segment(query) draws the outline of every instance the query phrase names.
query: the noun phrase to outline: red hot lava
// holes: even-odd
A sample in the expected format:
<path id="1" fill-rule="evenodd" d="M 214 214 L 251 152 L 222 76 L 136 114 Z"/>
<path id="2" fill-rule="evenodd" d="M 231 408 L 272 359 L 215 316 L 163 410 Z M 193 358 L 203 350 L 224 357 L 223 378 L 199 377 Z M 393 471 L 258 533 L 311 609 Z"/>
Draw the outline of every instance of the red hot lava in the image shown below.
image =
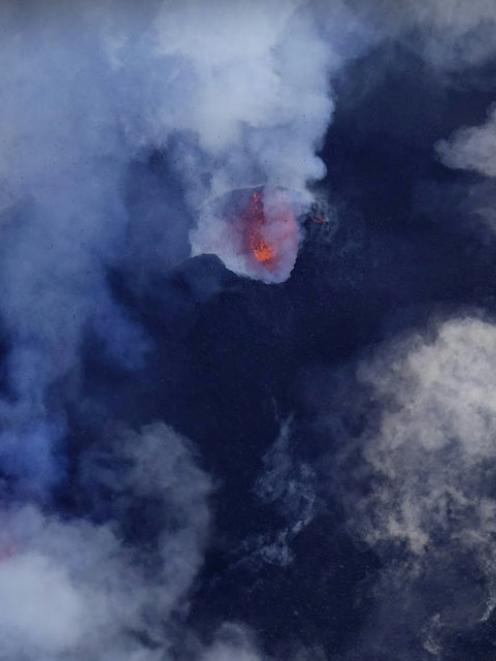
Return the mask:
<path id="1" fill-rule="evenodd" d="M 243 229 L 245 250 L 256 262 L 269 270 L 274 270 L 288 247 L 288 243 L 293 244 L 297 242 L 298 227 L 285 195 L 280 191 L 273 192 L 267 209 L 263 192 L 259 190 L 253 190 L 249 196 L 245 209 L 241 212 L 240 217 Z"/>
<path id="2" fill-rule="evenodd" d="M 205 206 L 197 228 L 191 233 L 192 251 L 194 255 L 213 253 L 221 259 L 227 268 L 238 274 L 268 283 L 280 283 L 287 280 L 295 264 L 301 237 L 301 233 L 299 220 L 307 205 L 297 192 L 277 187 L 261 186 L 254 188 L 246 188 L 234 189 L 218 197 L 214 198 Z"/>
<path id="3" fill-rule="evenodd" d="M 263 233 L 264 226 L 266 222 L 264 211 L 262 195 L 260 191 L 254 191 L 250 195 L 246 211 L 243 215 L 242 221 L 246 226 L 246 232 L 247 246 L 250 254 L 259 262 L 268 267 L 273 263 L 277 256 L 275 248 L 264 238 Z"/>

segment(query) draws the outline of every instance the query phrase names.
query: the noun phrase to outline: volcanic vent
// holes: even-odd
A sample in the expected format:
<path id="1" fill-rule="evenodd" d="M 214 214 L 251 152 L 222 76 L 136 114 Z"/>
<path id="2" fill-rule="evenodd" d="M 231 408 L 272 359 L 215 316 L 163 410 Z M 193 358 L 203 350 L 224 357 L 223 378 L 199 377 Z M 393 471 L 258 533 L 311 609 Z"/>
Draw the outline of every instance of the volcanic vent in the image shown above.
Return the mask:
<path id="1" fill-rule="evenodd" d="M 218 255 L 229 269 L 239 274 L 270 283 L 284 282 L 290 275 L 296 261 L 301 235 L 299 219 L 306 207 L 304 195 L 280 188 L 256 187 L 233 190 L 217 198 L 206 206 L 201 215 L 201 221 L 192 235 L 193 254 L 212 253 Z"/>

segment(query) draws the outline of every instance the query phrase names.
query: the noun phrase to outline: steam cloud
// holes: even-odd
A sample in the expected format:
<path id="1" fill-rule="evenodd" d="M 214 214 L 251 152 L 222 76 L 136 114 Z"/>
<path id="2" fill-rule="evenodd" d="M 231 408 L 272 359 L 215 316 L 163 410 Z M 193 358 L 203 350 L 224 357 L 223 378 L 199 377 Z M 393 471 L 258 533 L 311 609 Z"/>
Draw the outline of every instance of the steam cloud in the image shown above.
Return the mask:
<path id="1" fill-rule="evenodd" d="M 376 609 L 364 634 L 364 649 L 385 654 L 394 640 L 403 658 L 418 658 L 424 653 L 443 659 L 453 631 L 467 630 L 488 619 L 494 609 L 496 569 L 493 558 L 496 503 L 491 485 L 496 467 L 494 436 L 496 428 L 496 409 L 494 372 L 496 327 L 480 319 L 467 317 L 443 322 L 430 337 L 416 335 L 386 350 L 358 369 L 358 383 L 372 389 L 372 396 L 382 409 L 378 420 L 360 441 L 361 461 L 355 472 L 357 492 L 343 488 L 349 523 L 356 535 L 377 551 L 384 560 L 384 568 L 377 591 Z M 357 449 L 353 444 L 344 451 L 346 456 Z M 372 486 L 363 489 L 366 482 Z"/>
<path id="2" fill-rule="evenodd" d="M 187 441 L 163 424 L 154 424 L 137 434 L 128 431 L 113 439 L 111 446 L 86 457 L 86 480 L 94 501 L 94 516 L 111 501 L 106 521 L 94 523 L 89 520 L 68 520 L 44 513 L 32 505 L 14 505 L 1 511 L 2 539 L 0 567 L 0 632 L 3 658 L 32 660 L 37 659 L 161 659 L 168 646 L 166 623 L 173 613 L 181 608 L 201 562 L 210 519 L 207 499 L 212 489 L 210 480 L 196 464 Z M 141 517 L 154 516 L 147 524 L 156 529 L 146 551 L 125 542 L 126 529 L 133 507 L 140 507 Z"/>

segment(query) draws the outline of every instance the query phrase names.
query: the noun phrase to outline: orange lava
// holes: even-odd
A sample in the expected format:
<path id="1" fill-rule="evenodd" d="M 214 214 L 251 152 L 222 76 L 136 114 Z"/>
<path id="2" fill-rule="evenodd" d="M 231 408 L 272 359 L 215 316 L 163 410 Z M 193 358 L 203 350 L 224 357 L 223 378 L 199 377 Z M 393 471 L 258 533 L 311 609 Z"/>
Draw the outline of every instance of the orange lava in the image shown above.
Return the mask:
<path id="1" fill-rule="evenodd" d="M 254 239 L 252 247 L 253 255 L 258 262 L 264 263 L 268 263 L 274 260 L 275 256 L 275 253 L 271 246 L 262 238 Z"/>
<path id="2" fill-rule="evenodd" d="M 266 223 L 263 205 L 262 195 L 258 190 L 251 193 L 246 211 L 244 215 L 244 219 L 247 225 L 247 241 L 249 250 L 256 261 L 267 267 L 273 265 L 277 257 L 277 253 L 275 247 L 266 240 L 263 235 L 263 227 Z"/>

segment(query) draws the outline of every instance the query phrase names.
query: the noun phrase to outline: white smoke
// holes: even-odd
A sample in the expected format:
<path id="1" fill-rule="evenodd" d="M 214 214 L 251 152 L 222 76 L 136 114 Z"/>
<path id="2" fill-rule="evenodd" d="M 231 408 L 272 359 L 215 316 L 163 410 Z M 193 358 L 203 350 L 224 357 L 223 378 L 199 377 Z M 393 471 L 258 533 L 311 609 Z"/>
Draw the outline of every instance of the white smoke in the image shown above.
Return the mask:
<path id="1" fill-rule="evenodd" d="M 186 175 L 190 182 L 190 198 L 199 215 L 199 225 L 191 235 L 193 254 L 212 252 L 219 255 L 227 267 L 238 273 L 270 282 L 281 282 L 289 277 L 295 262 L 300 238 L 297 226 L 286 229 L 289 215 L 296 217 L 309 208 L 312 198 L 307 186 L 325 175 L 324 163 L 316 154 L 331 118 L 333 106 L 329 91 L 329 76 L 338 59 L 321 30 L 311 4 L 299 1 L 245 3 L 240 1 L 220 2 L 208 7 L 197 2 L 167 3 L 159 19 L 160 53 L 179 62 L 182 77 L 174 84 L 186 86 L 193 91 L 178 121 L 179 128 L 197 135 L 197 157 L 191 148 L 187 152 Z M 260 186 L 267 186 L 265 204 L 268 209 L 268 239 L 278 250 L 277 269 L 267 269 L 246 259 L 247 248 L 240 245 L 233 233 L 229 209 L 222 206 L 223 196 L 230 191 Z M 271 222 L 270 205 L 274 206 L 277 187 L 286 189 L 285 218 Z M 178 25 L 187 25 L 186 30 L 179 30 Z"/>
<path id="2" fill-rule="evenodd" d="M 12 397 L 1 402 L 0 410 L 3 426 L 0 449 L 3 470 L 21 480 L 21 489 L 36 492 L 47 490 L 58 478 L 58 463 L 54 457 L 57 442 L 66 430 L 60 408 L 48 410 L 47 390 L 77 371 L 83 338 L 88 328 L 113 341 L 107 343 L 109 353 L 123 365 L 139 362 L 146 343 L 109 295 L 104 271 L 118 250 L 127 219 L 120 188 L 130 152 L 121 139 L 115 85 L 110 81 L 98 31 L 79 5 L 62 8 L 51 3 L 22 5 L 3 3 L 1 10 L 1 55 L 3 63 L 0 85 L 5 102 L 0 110 L 2 153 L 0 160 L 0 179 L 5 209 L 1 232 L 0 281 L 3 293 L 0 309 L 11 350 L 7 363 L 8 384 Z"/>
<path id="3" fill-rule="evenodd" d="M 274 271 L 247 269 L 227 240 L 217 252 L 211 235 L 223 236 L 225 218 L 204 215 L 209 203 L 225 192 L 254 185 L 285 186 L 296 215 L 310 204 L 309 184 L 324 175 L 324 165 L 316 155 L 332 113 L 328 76 L 343 60 L 322 28 L 326 14 L 312 4 L 297 0 L 278 2 L 204 2 L 188 0 L 143 3 L 72 3 L 61 8 L 57 3 L 4 3 L 1 8 L 2 106 L 0 110 L 0 206 L 1 210 L 0 313 L 10 352 L 7 362 L 8 396 L 0 404 L 3 427 L 0 455 L 4 471 L 17 480 L 19 493 L 43 494 L 62 477 L 57 452 L 66 431 L 61 383 L 70 383 L 63 396 L 76 396 L 81 349 L 89 331 L 101 337 L 109 358 L 124 368 L 140 367 L 149 347 L 141 332 L 112 298 L 105 278 L 108 267 L 136 268 L 140 281 L 146 281 L 146 269 L 161 273 L 183 257 L 189 218 L 175 199 L 182 196 L 198 223 L 191 236 L 192 253 L 215 252 L 235 271 L 271 282 L 287 279 L 295 261 L 299 237 L 298 229 L 286 244 L 277 231 L 269 236 L 288 255 Z M 132 163 L 144 159 L 151 149 L 160 150 L 179 184 L 163 188 L 171 203 L 157 193 L 137 204 L 138 219 L 126 202 L 126 188 Z M 329 8 L 329 19 L 347 14 L 338 1 Z"/>
<path id="4" fill-rule="evenodd" d="M 108 268 L 136 269 L 145 283 L 148 271 L 161 274 L 184 257 L 184 241 L 192 214 L 197 226 L 191 235 L 192 253 L 211 252 L 204 210 L 224 193 L 257 185 L 287 189 L 295 217 L 312 202 L 309 186 L 324 175 L 323 162 L 316 156 L 332 113 L 328 76 L 342 60 L 323 26 L 315 4 L 294 0 L 279 2 L 229 2 L 69 3 L 3 3 L 0 9 L 1 92 L 4 102 L 0 108 L 0 246 L 0 313 L 8 355 L 5 362 L 6 392 L 1 401 L 0 469 L 13 480 L 15 498 L 48 499 L 52 487 L 63 477 L 63 439 L 66 432 L 65 401 L 78 402 L 81 352 L 90 332 L 102 340 L 108 359 L 125 369 L 139 368 L 150 347 L 145 337 L 114 300 L 107 282 Z M 187 607 L 188 593 L 201 564 L 208 533 L 210 480 L 195 464 L 186 441 L 161 425 L 119 436 L 111 454 L 94 452 L 85 459 L 82 481 L 94 491 L 99 523 L 55 516 L 39 505 L 5 504 L 1 515 L 0 614 L 1 658 L 27 661 L 114 660 L 151 661 L 163 657 L 172 645 L 168 627 Z M 161 152 L 173 181 L 147 200 L 145 191 L 133 207 L 127 197 L 130 178 L 153 150 Z M 207 659 L 258 659 L 254 643 L 242 627 L 224 627 L 210 647 L 199 646 L 198 656 Z M 146 549 L 128 542 L 124 525 L 137 502 L 142 503 L 144 518 L 153 514 L 153 534 Z M 272 282 L 286 279 L 294 266 L 299 236 L 297 232 L 284 268 L 271 278 L 236 266 L 236 272 Z M 219 254 L 230 267 L 237 258 L 233 247 Z M 328 16 L 347 15 L 342 3 L 335 2 Z M 182 215 L 180 202 L 186 203 L 191 214 Z M 225 217 L 209 218 L 224 228 Z M 336 23 L 334 34 L 344 32 Z"/>
<path id="5" fill-rule="evenodd" d="M 496 326 L 475 318 L 448 320 L 440 325 L 430 339 L 417 335 L 389 349 L 369 363 L 363 364 L 358 373 L 360 383 L 372 388 L 372 401 L 381 404 L 382 412 L 376 429 L 360 439 L 361 462 L 354 475 L 370 485 L 362 491 L 344 493 L 349 525 L 356 535 L 377 551 L 386 563 L 379 593 L 387 596 L 379 605 L 369 636 L 377 643 L 381 634 L 383 646 L 396 635 L 403 646 L 409 635 L 422 639 L 425 648 L 435 655 L 442 652 L 444 639 L 454 630 L 465 630 L 488 618 L 496 601 L 496 565 L 494 561 L 494 534 L 496 530 L 496 502 L 492 485 L 496 468 Z M 389 603 L 397 603 L 394 615 Z"/>
<path id="6" fill-rule="evenodd" d="M 475 126 L 466 126 L 459 129 L 447 139 L 441 140 L 435 145 L 435 150 L 442 163 L 449 168 L 468 171 L 480 175 L 483 179 L 469 181 L 465 185 L 462 207 L 466 212 L 472 227 L 476 229 L 480 227 L 483 236 L 489 232 L 489 240 L 493 237 L 496 227 L 496 216 L 494 179 L 496 175 L 496 109 L 492 106 L 488 112 L 487 120 L 482 124 Z"/>
<path id="7" fill-rule="evenodd" d="M 479 126 L 467 127 L 460 128 L 447 140 L 440 141 L 435 147 L 443 163 L 449 167 L 456 169 L 470 170 L 491 178 L 496 176 L 496 108 L 489 110 L 487 122 Z"/>
<path id="8" fill-rule="evenodd" d="M 202 562 L 210 520 L 208 498 L 212 488 L 210 479 L 196 464 L 188 442 L 162 423 L 146 427 L 141 434 L 126 432 L 115 439 L 116 451 L 107 457 L 98 453 L 87 461 L 87 478 L 95 490 L 104 485 L 111 498 L 111 520 L 98 524 L 76 519 L 63 519 L 43 513 L 34 506 L 10 507 L 1 512 L 2 537 L 0 547 L 0 659 L 47 660 L 149 660 L 161 658 L 170 645 L 166 624 L 173 613 L 185 608 L 188 591 Z M 146 511 L 146 502 L 157 502 L 160 508 L 152 508 L 153 524 L 160 529 L 155 541 L 150 541 L 147 550 L 127 543 L 119 526 L 131 507 L 141 503 L 143 520 L 152 515 Z"/>

